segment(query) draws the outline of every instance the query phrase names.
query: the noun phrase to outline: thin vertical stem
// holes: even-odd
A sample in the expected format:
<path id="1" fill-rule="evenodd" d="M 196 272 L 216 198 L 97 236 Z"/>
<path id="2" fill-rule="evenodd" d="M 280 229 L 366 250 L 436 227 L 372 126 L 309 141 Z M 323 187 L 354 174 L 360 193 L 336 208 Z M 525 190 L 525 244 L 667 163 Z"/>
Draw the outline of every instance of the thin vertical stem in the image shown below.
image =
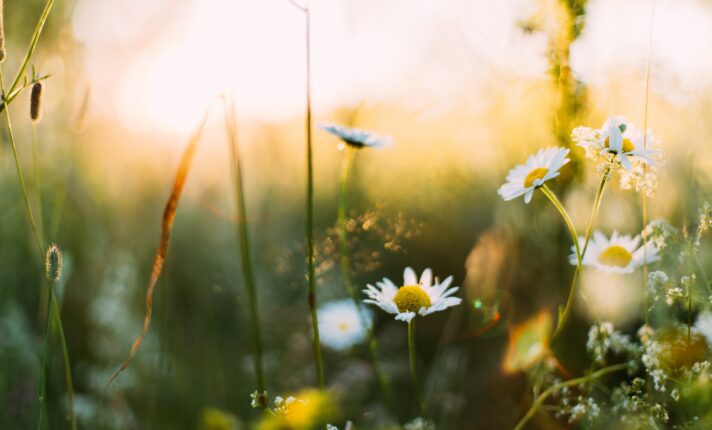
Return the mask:
<path id="1" fill-rule="evenodd" d="M 574 275 L 568 298 L 563 310 L 559 309 L 559 317 L 557 325 L 552 338 L 557 336 L 563 328 L 568 318 L 576 296 L 578 275 L 581 270 L 582 262 L 582 255 L 576 230 L 570 217 L 564 207 L 553 192 L 544 184 L 540 189 L 549 199 L 559 212 L 568 228 L 574 248 L 577 261 L 576 269 Z"/>
<path id="2" fill-rule="evenodd" d="M 47 358 L 49 349 L 51 314 L 52 307 L 48 305 L 47 308 L 45 328 L 45 338 L 41 364 L 39 386 L 39 397 L 38 430 L 42 430 L 43 426 L 43 420 L 46 404 L 46 390 L 47 368 Z M 49 304 L 53 295 L 54 282 L 50 282 L 48 286 L 47 301 Z"/>
<path id="3" fill-rule="evenodd" d="M 237 139 L 237 128 L 234 107 L 232 100 L 230 105 L 225 104 L 226 125 L 228 129 L 231 150 L 233 178 L 235 186 L 235 195 L 237 210 L 237 233 L 240 243 L 240 250 L 244 281 L 247 290 L 252 334 L 257 388 L 259 393 L 258 400 L 263 408 L 267 406 L 267 399 L 265 393 L 265 380 L 263 366 L 261 334 L 256 291 L 251 262 L 247 224 L 247 213 L 244 192 L 242 170 Z"/>
<path id="4" fill-rule="evenodd" d="M 647 138 L 650 76 L 650 71 L 653 45 L 654 23 L 656 0 L 652 0 L 652 4 L 650 14 L 650 25 L 648 47 L 648 52 L 646 64 L 645 77 L 643 132 L 643 148 L 647 149 Z M 645 325 L 649 326 L 650 322 L 649 309 L 649 297 L 647 285 L 648 279 L 647 246 L 644 245 L 647 243 L 647 196 L 644 191 L 642 194 L 642 220 L 643 228 L 642 232 L 643 250 L 643 272 L 644 306 L 644 317 Z M 653 396 L 653 386 L 650 376 L 646 372 L 646 389 L 648 400 L 652 402 Z M 643 174 L 646 175 L 647 165 L 643 163 Z"/>
<path id="5" fill-rule="evenodd" d="M 8 106 L 5 106 L 4 112 L 10 141 L 17 174 L 29 223 L 41 258 L 44 253 L 44 247 L 43 242 L 35 221 L 29 200 L 17 150 Z M 48 325 L 53 311 L 56 315 L 56 321 L 58 328 L 62 334 L 60 339 L 65 359 L 65 379 L 69 382 L 67 388 L 68 392 L 69 404 L 72 408 L 70 412 L 73 425 L 75 425 L 75 418 L 73 406 L 73 387 L 71 383 L 72 378 L 70 365 L 68 359 L 66 340 L 63 334 L 63 328 L 60 315 L 60 310 L 52 287 L 49 292 L 50 296 L 46 323 Z M 5 92 L 4 81 L 1 66 L 0 69 L 0 88 L 3 100 L 5 100 Z M 46 394 L 45 387 L 41 385 L 40 390 L 40 395 L 41 403 L 44 404 L 44 398 Z M 50 335 L 49 330 L 45 333 L 46 338 L 45 343 Z M 43 407 L 41 404 L 40 409 L 40 422 Z M 43 378 L 42 385 L 46 384 L 46 380 Z"/>
<path id="6" fill-rule="evenodd" d="M 366 315 L 361 301 L 351 279 L 351 271 L 348 229 L 348 206 L 347 202 L 348 182 L 353 165 L 357 150 L 346 143 L 343 153 L 341 166 L 338 205 L 338 223 L 340 254 L 340 267 L 344 285 L 354 304 L 359 313 L 361 324 L 366 331 L 372 363 L 382 394 L 387 404 L 392 408 L 392 396 L 389 379 L 382 371 L 379 364 L 378 344 L 372 328 Z"/>
<path id="7" fill-rule="evenodd" d="M 20 163 L 9 113 L 9 109 L 4 109 L 6 122 L 17 174 L 29 222 L 40 256 L 44 253 L 44 248 L 41 236 L 39 233 L 31 207 Z M 0 88 L 2 91 L 2 97 L 5 101 L 5 90 L 2 70 L 0 67 Z"/>
<path id="8" fill-rule="evenodd" d="M 425 416 L 425 406 L 422 400 L 421 396 L 419 379 L 418 377 L 416 363 L 415 334 L 415 317 L 408 324 L 408 338 L 409 360 L 409 364 L 415 399 L 417 403 L 419 412 L 424 419 Z"/>
<path id="9" fill-rule="evenodd" d="M 74 392 L 70 365 L 70 361 L 65 334 L 59 310 L 60 308 L 55 295 L 52 293 L 51 298 L 52 307 L 55 311 L 53 313 L 53 319 L 57 327 L 60 338 L 60 344 L 62 349 L 64 369 L 65 381 L 68 391 L 68 414 L 67 418 L 70 422 L 72 430 L 77 430 L 76 416 L 74 410 Z"/>
<path id="10" fill-rule="evenodd" d="M 37 133 L 37 125 L 33 123 L 32 126 L 32 150 L 34 174 L 34 183 L 37 202 L 37 215 L 38 229 L 40 234 L 40 238 L 44 239 L 45 236 L 43 216 L 42 193 L 40 177 L 39 156 Z M 43 244 L 44 240 L 42 240 Z"/>
<path id="11" fill-rule="evenodd" d="M 324 389 L 324 375 L 316 305 L 317 301 L 315 285 L 314 225 L 314 201 L 313 178 L 313 153 L 312 130 L 311 83 L 311 57 L 310 34 L 310 10 L 308 6 L 303 9 L 305 16 L 306 62 L 306 130 L 307 156 L 306 213 L 306 244 L 307 266 L 308 302 L 312 323 L 315 362 L 318 386 Z"/>

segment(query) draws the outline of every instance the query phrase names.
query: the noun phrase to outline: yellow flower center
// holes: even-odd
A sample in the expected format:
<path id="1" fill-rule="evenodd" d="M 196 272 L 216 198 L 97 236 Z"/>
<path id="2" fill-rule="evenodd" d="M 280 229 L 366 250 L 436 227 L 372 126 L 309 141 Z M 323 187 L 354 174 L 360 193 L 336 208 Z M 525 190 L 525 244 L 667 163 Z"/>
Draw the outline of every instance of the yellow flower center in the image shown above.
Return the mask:
<path id="1" fill-rule="evenodd" d="M 402 286 L 398 291 L 393 300 L 400 312 L 416 312 L 423 307 L 428 307 L 432 304 L 430 298 L 420 286 L 414 285 L 410 285 L 408 286 Z"/>
<path id="2" fill-rule="evenodd" d="M 632 259 L 632 254 L 628 250 L 623 247 L 619 245 L 611 245 L 602 252 L 600 254 L 598 258 L 600 263 L 608 266 L 621 267 L 625 267 L 629 264 Z"/>
<path id="3" fill-rule="evenodd" d="M 623 152 L 630 152 L 634 150 L 635 149 L 635 145 L 627 138 L 623 138 L 622 151 Z M 610 148 L 610 139 L 607 137 L 605 141 L 605 146 L 606 148 Z"/>
<path id="4" fill-rule="evenodd" d="M 337 327 L 339 331 L 344 332 L 348 330 L 349 326 L 346 322 L 340 322 Z"/>
<path id="5" fill-rule="evenodd" d="M 534 181 L 538 179 L 542 179 L 548 172 L 547 168 L 540 167 L 532 170 L 527 176 L 524 181 L 524 187 L 530 187 L 533 185 Z"/>

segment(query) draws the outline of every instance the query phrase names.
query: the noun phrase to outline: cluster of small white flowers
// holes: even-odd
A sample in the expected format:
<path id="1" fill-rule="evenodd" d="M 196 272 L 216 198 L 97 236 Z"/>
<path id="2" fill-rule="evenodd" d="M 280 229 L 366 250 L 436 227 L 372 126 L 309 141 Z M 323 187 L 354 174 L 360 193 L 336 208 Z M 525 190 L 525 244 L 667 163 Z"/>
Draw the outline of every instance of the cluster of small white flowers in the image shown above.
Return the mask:
<path id="1" fill-rule="evenodd" d="M 585 156 L 595 162 L 595 170 L 599 173 L 619 173 L 620 180 L 619 184 L 622 190 L 633 190 L 652 196 L 658 184 L 658 169 L 663 163 L 660 150 L 661 142 L 654 137 L 650 129 L 645 132 L 630 124 L 622 117 L 611 117 L 601 129 L 582 126 L 576 127 L 571 134 L 572 141 L 585 150 Z M 620 149 L 614 150 L 609 147 L 610 129 L 606 128 L 617 124 L 625 139 L 632 139 L 638 142 L 636 150 L 627 150 L 624 156 L 619 154 Z M 621 156 L 625 159 L 625 163 L 621 164 Z"/>
<path id="2" fill-rule="evenodd" d="M 620 176 L 620 187 L 624 190 L 634 190 L 637 192 L 643 192 L 649 197 L 653 196 L 658 184 L 658 172 L 656 167 L 639 162 L 634 162 L 632 165 L 631 170 L 618 169 Z"/>
<path id="3" fill-rule="evenodd" d="M 677 229 L 673 226 L 663 219 L 657 219 L 649 222 L 644 230 L 642 236 L 653 243 L 658 250 L 664 249 L 668 244 L 673 236 L 677 234 Z"/>
<path id="4" fill-rule="evenodd" d="M 601 133 L 599 129 L 595 129 L 583 126 L 580 126 L 573 129 L 571 137 L 574 142 L 585 149 L 586 157 L 595 161 L 605 161 L 601 155 L 600 150 L 597 146 L 598 143 L 601 139 Z"/>
<path id="5" fill-rule="evenodd" d="M 407 423 L 403 425 L 404 430 L 435 430 L 435 425 L 431 422 L 423 418 L 418 417 Z"/>
<path id="6" fill-rule="evenodd" d="M 628 336 L 616 330 L 611 322 L 603 322 L 597 325 L 593 325 L 588 332 L 588 338 L 586 346 L 587 350 L 592 353 L 594 361 L 599 364 L 604 364 L 607 353 L 611 351 L 617 354 L 632 352 L 635 348 L 635 346 Z"/>
<path id="7" fill-rule="evenodd" d="M 662 345 L 653 339 L 654 331 L 650 326 L 644 325 L 639 329 L 638 333 L 643 349 L 641 360 L 651 378 L 652 378 L 655 389 L 661 392 L 666 392 L 666 383 L 668 379 L 668 375 L 662 367 L 659 358 L 662 351 Z"/>
<path id="8" fill-rule="evenodd" d="M 690 288 L 696 281 L 696 277 L 695 273 L 690 275 L 685 275 L 681 276 L 680 280 L 680 284 L 686 289 Z"/>
<path id="9" fill-rule="evenodd" d="M 620 417 L 621 421 L 625 428 L 646 429 L 657 429 L 661 428 L 660 423 L 665 423 L 670 419 L 667 411 L 661 403 L 649 403 L 648 398 L 645 392 L 646 388 L 646 381 L 642 378 L 635 378 L 630 385 L 625 383 L 614 390 L 612 395 L 613 407 L 613 412 Z"/>
<path id="10" fill-rule="evenodd" d="M 712 206 L 709 202 L 705 202 L 699 210 L 699 214 L 697 232 L 695 241 L 695 245 L 699 247 L 701 238 L 712 228 Z"/>
<path id="11" fill-rule="evenodd" d="M 657 303 L 660 299 L 665 293 L 665 289 L 669 282 L 669 278 L 665 272 L 661 271 L 654 271 L 649 273 L 648 277 L 647 286 L 647 293 L 650 300 L 651 304 Z"/>
<path id="12" fill-rule="evenodd" d="M 285 414 L 288 406 L 297 401 L 301 401 L 294 397 L 290 396 L 285 399 L 281 396 L 277 396 L 274 400 L 274 412 L 278 414 Z"/>
<path id="13" fill-rule="evenodd" d="M 595 420 L 600 414 L 601 408 L 592 397 L 578 396 L 573 403 L 568 401 L 562 402 L 562 408 L 557 411 L 556 415 L 559 419 L 568 415 L 568 422 L 573 423 L 585 418 L 589 423 Z"/>
<path id="14" fill-rule="evenodd" d="M 251 407 L 253 408 L 257 408 L 263 405 L 261 403 L 260 400 L 262 399 L 266 399 L 268 398 L 267 391 L 264 391 L 260 393 L 257 389 L 254 392 L 250 394 L 251 402 Z"/>
<path id="15" fill-rule="evenodd" d="M 666 304 L 670 306 L 671 305 L 675 302 L 675 299 L 682 299 L 686 298 L 685 290 L 679 287 L 672 287 L 674 288 L 669 288 L 666 292 Z"/>

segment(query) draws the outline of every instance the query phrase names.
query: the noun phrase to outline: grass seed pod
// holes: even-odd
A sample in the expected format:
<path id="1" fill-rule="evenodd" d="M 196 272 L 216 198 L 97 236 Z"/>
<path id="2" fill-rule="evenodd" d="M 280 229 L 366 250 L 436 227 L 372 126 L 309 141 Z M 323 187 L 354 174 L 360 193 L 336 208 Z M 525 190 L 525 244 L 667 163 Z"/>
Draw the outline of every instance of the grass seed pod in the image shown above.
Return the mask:
<path id="1" fill-rule="evenodd" d="M 42 118 L 42 106 L 43 86 L 42 82 L 36 82 L 32 87 L 31 91 L 30 110 L 30 114 L 31 122 L 36 124 L 40 122 Z"/>
<path id="2" fill-rule="evenodd" d="M 46 275 L 49 280 L 55 282 L 59 280 L 61 276 L 62 270 L 62 253 L 59 247 L 55 244 L 51 244 L 48 249 L 46 255 L 45 265 Z"/>

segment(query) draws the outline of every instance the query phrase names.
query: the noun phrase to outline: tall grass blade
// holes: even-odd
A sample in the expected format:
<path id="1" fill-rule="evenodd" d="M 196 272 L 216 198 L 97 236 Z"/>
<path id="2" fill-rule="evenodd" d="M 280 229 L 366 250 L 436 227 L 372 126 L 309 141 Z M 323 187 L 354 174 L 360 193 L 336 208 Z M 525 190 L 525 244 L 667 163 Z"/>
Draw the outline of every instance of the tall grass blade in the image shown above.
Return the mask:
<path id="1" fill-rule="evenodd" d="M 142 332 L 133 343 L 128 357 L 114 373 L 106 384 L 105 389 L 113 382 L 120 373 L 128 367 L 138 349 L 149 330 L 152 318 L 153 296 L 157 282 L 162 272 L 163 266 L 168 252 L 173 225 L 177 208 L 198 144 L 206 123 L 210 110 L 209 108 L 184 150 L 179 166 L 176 173 L 172 190 L 164 210 L 161 225 L 161 237 L 155 257 L 146 295 L 146 309 Z"/>
<path id="2" fill-rule="evenodd" d="M 259 310 L 250 255 L 247 221 L 241 162 L 237 138 L 237 128 L 234 102 L 231 98 L 225 105 L 225 119 L 231 151 L 233 176 L 235 187 L 237 210 L 237 231 L 240 242 L 240 250 L 244 280 L 248 295 L 254 354 L 254 361 L 258 393 L 258 401 L 262 407 L 267 407 L 267 399 L 265 395 L 265 382 L 262 357 L 262 345 L 260 331 Z"/>

